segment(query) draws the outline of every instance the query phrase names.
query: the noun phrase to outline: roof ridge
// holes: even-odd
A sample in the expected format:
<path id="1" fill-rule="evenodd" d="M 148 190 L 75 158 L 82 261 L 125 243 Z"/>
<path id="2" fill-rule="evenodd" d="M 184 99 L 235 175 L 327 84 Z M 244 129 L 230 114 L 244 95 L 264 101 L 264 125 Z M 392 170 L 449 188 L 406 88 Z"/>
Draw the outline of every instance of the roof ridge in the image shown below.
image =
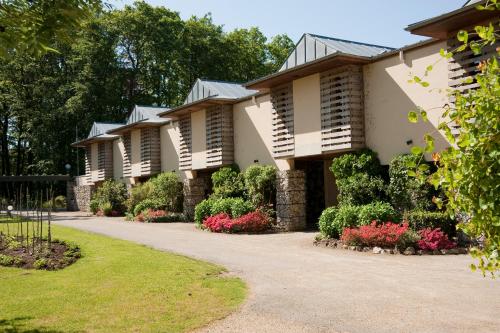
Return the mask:
<path id="1" fill-rule="evenodd" d="M 304 33 L 304 35 L 308 35 L 312 37 L 323 38 L 338 41 L 352 43 L 360 45 L 376 47 L 384 48 L 389 49 L 396 49 L 393 47 L 385 46 L 374 44 L 369 43 L 361 42 L 350 40 L 333 37 L 315 34 L 309 33 Z"/>
<path id="2" fill-rule="evenodd" d="M 222 83 L 238 85 L 242 85 L 245 83 L 243 82 L 238 82 L 222 80 L 209 79 L 203 78 L 199 78 L 196 80 L 200 80 L 202 82 L 209 82 Z"/>
<path id="3" fill-rule="evenodd" d="M 147 105 L 135 104 L 136 108 L 137 106 L 139 107 L 154 108 L 169 108 L 169 106 L 159 106 Z"/>

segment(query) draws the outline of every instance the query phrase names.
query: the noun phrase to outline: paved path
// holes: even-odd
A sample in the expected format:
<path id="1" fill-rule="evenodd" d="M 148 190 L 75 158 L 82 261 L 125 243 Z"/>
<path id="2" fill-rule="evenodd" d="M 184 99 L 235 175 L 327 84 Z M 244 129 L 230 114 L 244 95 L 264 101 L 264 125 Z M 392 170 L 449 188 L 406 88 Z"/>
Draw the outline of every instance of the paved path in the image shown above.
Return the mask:
<path id="1" fill-rule="evenodd" d="M 126 223 L 117 218 L 100 218 L 86 217 L 73 213 L 64 213 L 58 215 L 56 223 L 132 241 L 223 265 L 246 281 L 251 289 L 249 299 L 240 311 L 201 330 L 203 332 L 245 332 L 252 333 L 275 332 L 446 332 L 500 332 L 500 280 L 485 279 L 480 274 L 471 272 L 467 267 L 470 262 L 469 256 L 405 256 L 377 255 L 314 247 L 312 243 L 313 233 L 297 233 L 258 235 L 237 235 L 215 234 L 196 230 L 192 224 L 152 224 Z"/>

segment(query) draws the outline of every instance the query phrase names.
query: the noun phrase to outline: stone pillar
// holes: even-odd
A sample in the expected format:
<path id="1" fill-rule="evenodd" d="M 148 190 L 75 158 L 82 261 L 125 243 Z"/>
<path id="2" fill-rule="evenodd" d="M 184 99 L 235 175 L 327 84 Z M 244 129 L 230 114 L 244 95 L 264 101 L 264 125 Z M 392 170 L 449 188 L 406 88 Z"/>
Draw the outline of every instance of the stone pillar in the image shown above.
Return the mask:
<path id="1" fill-rule="evenodd" d="M 304 171 L 300 170 L 287 170 L 285 171 L 279 171 L 277 174 L 276 186 L 277 190 L 276 207 L 277 225 L 280 230 L 287 231 L 291 231 L 302 230 L 306 228 L 306 176 Z"/>
<path id="2" fill-rule="evenodd" d="M 77 210 L 77 206 L 75 198 L 74 188 L 76 185 L 75 181 L 69 180 L 66 183 L 66 210 L 69 211 L 73 211 Z"/>
<path id="3" fill-rule="evenodd" d="M 193 220 L 194 214 L 195 206 L 202 201 L 205 197 L 205 192 L 207 188 L 207 184 L 204 178 L 199 178 L 185 179 L 183 182 L 183 210 L 184 214 L 189 220 Z"/>
<path id="4" fill-rule="evenodd" d="M 94 194 L 95 186 L 93 185 L 72 185 L 73 189 L 74 199 L 70 208 L 72 210 L 79 211 L 90 212 L 90 203 L 93 192 Z M 70 201 L 68 199 L 68 205 L 70 205 Z"/>

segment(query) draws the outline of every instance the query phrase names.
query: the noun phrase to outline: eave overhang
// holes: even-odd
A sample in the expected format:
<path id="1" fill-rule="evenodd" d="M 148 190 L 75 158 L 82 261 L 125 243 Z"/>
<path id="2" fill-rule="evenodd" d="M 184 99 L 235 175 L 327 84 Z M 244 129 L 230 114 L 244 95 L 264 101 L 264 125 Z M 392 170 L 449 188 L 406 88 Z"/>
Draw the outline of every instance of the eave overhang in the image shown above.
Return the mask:
<path id="1" fill-rule="evenodd" d="M 136 129 L 147 128 L 155 127 L 159 127 L 169 123 L 172 119 L 166 119 L 163 121 L 150 121 L 147 119 L 140 121 L 122 126 L 107 132 L 109 134 L 122 135 Z"/>
<path id="2" fill-rule="evenodd" d="M 484 5 L 487 1 L 482 1 L 477 3 L 476 3 L 439 16 L 412 24 L 404 29 L 413 34 L 440 39 L 447 39 L 449 35 L 456 32 L 461 29 L 466 28 L 478 23 L 497 18 L 498 20 L 498 10 L 479 10 L 475 7 L 479 5 Z"/>
<path id="3" fill-rule="evenodd" d="M 304 77 L 320 72 L 342 66 L 352 64 L 356 64 L 361 65 L 369 63 L 372 59 L 372 57 L 368 57 L 356 56 L 338 52 L 304 64 L 263 77 L 245 84 L 245 87 L 249 89 L 255 89 L 263 92 L 267 91 L 271 88 Z"/>
<path id="4" fill-rule="evenodd" d="M 169 117 L 173 118 L 185 115 L 197 111 L 205 109 L 211 106 L 217 105 L 234 104 L 241 99 L 227 98 L 219 98 L 215 97 L 209 97 L 202 99 L 196 101 L 188 104 L 185 104 L 159 114 L 157 114 L 161 117 Z M 249 98 L 248 96 L 244 99 Z"/>
<path id="5" fill-rule="evenodd" d="M 118 135 L 103 134 L 103 135 L 96 136 L 94 137 L 88 138 L 75 142 L 71 144 L 72 147 L 81 148 L 85 148 L 85 147 L 94 143 L 97 143 L 105 141 L 109 141 L 114 140 L 118 138 Z"/>

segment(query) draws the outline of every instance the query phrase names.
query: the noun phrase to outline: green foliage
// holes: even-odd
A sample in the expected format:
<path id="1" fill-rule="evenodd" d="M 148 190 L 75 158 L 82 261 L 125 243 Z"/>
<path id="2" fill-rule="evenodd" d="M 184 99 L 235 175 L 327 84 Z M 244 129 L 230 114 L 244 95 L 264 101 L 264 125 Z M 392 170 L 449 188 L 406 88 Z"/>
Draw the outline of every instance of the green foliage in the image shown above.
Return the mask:
<path id="1" fill-rule="evenodd" d="M 483 61 L 478 65 L 479 72 L 474 77 L 465 79 L 465 83 L 476 82 L 478 87 L 474 89 L 468 89 L 462 92 L 457 90 L 450 93 L 454 99 L 454 108 L 444 107 L 441 117 L 447 121 L 439 124 L 438 128 L 452 145 L 440 152 L 434 152 L 433 159 L 437 166 L 437 171 L 428 177 L 416 166 L 414 173 L 419 180 L 426 179 L 436 187 L 442 187 L 446 199 L 444 203 L 439 197 L 433 200 L 440 207 L 445 203 L 449 214 L 453 216 L 458 213 L 467 213 L 469 218 L 457 226 L 472 238 L 484 238 L 484 246 L 475 248 L 470 252 L 479 262 L 470 266 L 474 270 L 479 267 L 483 274 L 490 273 L 494 277 L 500 270 L 500 201 L 499 191 L 500 177 L 500 142 L 499 138 L 500 128 L 500 71 L 497 60 L 500 55 L 500 49 L 496 48 L 496 53 L 489 59 Z M 474 33 L 478 38 L 469 38 L 469 33 L 460 30 L 456 38 L 464 44 L 449 52 L 441 51 L 442 57 L 449 58 L 455 53 L 471 51 L 475 54 L 480 54 L 483 47 L 496 47 L 498 23 L 485 26 L 475 26 Z M 482 5 L 479 9 L 496 11 L 500 8 L 495 0 Z M 424 138 L 428 145 L 425 150 L 431 152 L 433 136 L 427 133 Z M 455 125 L 457 133 L 453 133 Z M 413 121 L 414 115 L 409 116 Z"/>
<path id="2" fill-rule="evenodd" d="M 66 201 L 66 197 L 62 195 L 61 195 L 54 197 L 54 204 L 55 208 L 60 209 L 65 209 L 67 204 Z"/>
<path id="3" fill-rule="evenodd" d="M 417 247 L 417 243 L 420 239 L 421 238 L 417 231 L 410 229 L 408 229 L 400 238 L 398 241 L 397 247 L 400 251 L 404 251 L 407 247 L 412 247 L 416 248 Z"/>
<path id="4" fill-rule="evenodd" d="M 323 235 L 329 237 L 339 237 L 340 234 L 336 229 L 333 223 L 337 215 L 339 209 L 336 207 L 327 207 L 322 213 L 319 219 L 319 224 L 318 222 L 319 229 L 322 234 Z"/>
<path id="5" fill-rule="evenodd" d="M 244 171 L 244 182 L 246 191 L 250 201 L 257 207 L 259 207 L 273 202 L 275 196 L 276 168 L 273 166 L 268 165 L 264 166 L 260 165 L 251 165 Z"/>
<path id="6" fill-rule="evenodd" d="M 367 174 L 371 176 L 380 176 L 382 171 L 379 160 L 376 153 L 368 149 L 362 149 L 362 150 L 355 152 L 342 155 L 333 159 L 330 169 L 334 175 L 336 179 L 344 179 L 357 174 Z"/>
<path id="7" fill-rule="evenodd" d="M 338 199 L 339 205 L 360 205 L 369 203 L 375 201 L 385 199 L 385 188 L 386 186 L 382 178 L 375 176 L 371 176 L 365 173 L 359 173 L 346 178 L 337 179 L 336 181 L 339 192 Z"/>
<path id="8" fill-rule="evenodd" d="M 105 202 L 100 205 L 100 209 L 101 209 L 104 216 L 111 216 L 113 211 L 113 204 L 112 206 L 111 202 Z"/>
<path id="9" fill-rule="evenodd" d="M 152 182 L 148 181 L 147 182 L 138 184 L 132 187 L 130 191 L 130 195 L 127 201 L 127 211 L 130 212 L 134 212 L 134 207 L 142 201 L 151 197 L 153 192 L 153 189 Z"/>
<path id="10" fill-rule="evenodd" d="M 182 184 L 179 179 L 178 175 L 172 172 L 163 172 L 148 182 L 151 182 L 152 188 L 151 194 L 153 198 L 157 198 L 161 202 L 161 206 L 170 211 L 180 211 L 182 206 L 182 192 L 183 194 Z"/>
<path id="11" fill-rule="evenodd" d="M 428 210 L 434 207 L 431 200 L 433 191 L 431 186 L 412 177 L 409 173 L 416 166 L 417 162 L 421 159 L 421 155 L 414 155 L 404 154 L 395 157 L 391 160 L 389 168 L 390 183 L 387 188 L 387 193 L 391 203 L 397 210 L 401 212 L 409 210 L 418 209 Z M 425 175 L 429 173 L 429 171 L 425 171 Z"/>
<path id="12" fill-rule="evenodd" d="M 338 199 L 339 205 L 360 205 L 369 203 L 373 201 L 383 200 L 385 196 L 385 183 L 381 177 L 382 169 L 376 153 L 368 149 L 364 149 L 357 152 L 342 155 L 333 159 L 332 164 L 330 169 L 334 175 L 339 192 Z"/>
<path id="13" fill-rule="evenodd" d="M 320 223 L 319 221 L 320 231 L 329 237 L 339 238 L 344 228 L 358 226 L 358 207 L 353 205 L 343 205 L 337 208 L 333 207 L 327 208 L 320 217 Z"/>
<path id="14" fill-rule="evenodd" d="M 165 209 L 164 202 L 158 198 L 147 198 L 136 205 L 134 209 L 134 215 L 136 216 L 140 214 L 142 212 L 148 209 L 158 210 L 161 209 Z"/>
<path id="15" fill-rule="evenodd" d="M 362 206 L 358 206 L 358 225 L 369 225 L 372 221 L 383 222 L 398 222 L 400 217 L 393 207 L 389 203 L 381 202 L 375 202 Z"/>
<path id="16" fill-rule="evenodd" d="M 99 209 L 103 209 L 104 205 L 108 203 L 111 204 L 112 210 L 120 212 L 125 212 L 125 204 L 128 196 L 126 187 L 123 183 L 112 180 L 106 180 L 97 188 L 96 192 L 93 196 L 92 200 L 97 202 Z"/>
<path id="17" fill-rule="evenodd" d="M 239 171 L 239 168 L 235 165 L 229 167 L 223 167 L 218 170 L 212 174 L 213 193 L 211 197 L 217 198 L 221 198 L 240 197 L 244 195 L 244 182 L 243 177 Z"/>
<path id="18" fill-rule="evenodd" d="M 211 211 L 211 215 L 216 215 L 221 213 L 225 213 L 229 215 L 233 218 L 237 218 L 256 209 L 250 202 L 246 201 L 242 198 L 224 198 L 222 199 L 214 199 L 212 202 Z"/>
<path id="19" fill-rule="evenodd" d="M 100 204 L 98 200 L 94 199 L 92 199 L 89 204 L 90 212 L 91 210 L 92 214 L 96 214 L 98 212 Z"/>
<path id="20" fill-rule="evenodd" d="M 2 254 L 0 254 L 0 266 L 12 266 L 14 263 L 14 258 L 11 256 L 6 255 Z"/>
<path id="21" fill-rule="evenodd" d="M 446 212 L 441 212 L 437 211 L 433 212 L 420 210 L 415 210 L 404 213 L 403 219 L 407 221 L 411 229 L 418 231 L 427 228 L 436 229 L 434 228 L 439 228 L 449 236 L 455 236 L 456 232 L 456 221 Z"/>
<path id="22" fill-rule="evenodd" d="M 213 199 L 206 199 L 197 204 L 195 208 L 194 219 L 196 224 L 201 225 L 203 222 L 203 220 L 211 215 L 212 205 Z"/>
<path id="23" fill-rule="evenodd" d="M 39 258 L 41 259 L 37 259 L 33 264 L 33 267 L 36 269 L 43 269 L 47 267 L 48 265 L 48 259 L 44 258 Z"/>

